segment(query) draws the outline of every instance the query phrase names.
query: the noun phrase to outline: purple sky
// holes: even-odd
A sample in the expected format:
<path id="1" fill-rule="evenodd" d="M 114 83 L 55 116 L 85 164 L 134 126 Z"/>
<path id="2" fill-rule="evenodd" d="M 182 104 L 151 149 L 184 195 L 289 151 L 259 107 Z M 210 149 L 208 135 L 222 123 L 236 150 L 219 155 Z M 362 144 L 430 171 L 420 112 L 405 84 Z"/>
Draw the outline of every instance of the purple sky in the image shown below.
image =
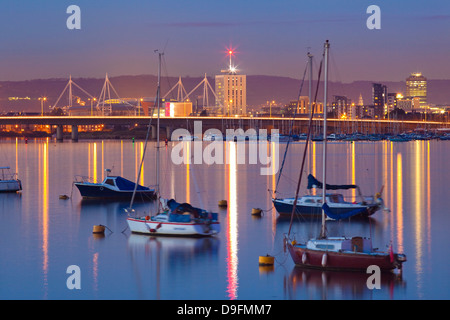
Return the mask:
<path id="1" fill-rule="evenodd" d="M 173 76 L 213 76 L 225 68 L 228 62 L 226 51 L 230 46 L 237 50 L 235 61 L 242 73 L 253 75 L 274 75 L 302 78 L 308 47 L 315 56 L 317 66 L 321 57 L 324 40 L 329 39 L 331 44 L 330 59 L 330 80 L 348 82 L 359 80 L 388 81 L 403 81 L 411 72 L 420 71 L 429 79 L 450 79 L 450 2 L 446 0 L 418 1 L 318 0 L 314 1 L 286 0 L 273 1 L 235 0 L 224 1 L 208 0 L 175 1 L 123 0 L 75 0 L 65 1 L 4 0 L 0 6 L 0 80 L 21 80 L 52 77 L 65 78 L 70 74 L 75 77 L 103 77 L 107 72 L 110 76 L 144 74 L 157 74 L 157 56 L 153 53 L 154 49 L 165 50 L 163 74 Z M 81 8 L 81 30 L 70 30 L 66 28 L 67 7 L 74 4 Z M 367 7 L 374 4 L 381 8 L 381 30 L 370 30 L 366 27 Z"/>

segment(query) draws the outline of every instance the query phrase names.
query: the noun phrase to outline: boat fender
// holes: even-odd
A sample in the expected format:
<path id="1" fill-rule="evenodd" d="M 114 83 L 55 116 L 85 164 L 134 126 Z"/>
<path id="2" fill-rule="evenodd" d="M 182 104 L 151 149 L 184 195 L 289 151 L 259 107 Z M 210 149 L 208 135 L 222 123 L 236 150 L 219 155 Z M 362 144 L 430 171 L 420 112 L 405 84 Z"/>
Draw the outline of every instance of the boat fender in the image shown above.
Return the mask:
<path id="1" fill-rule="evenodd" d="M 104 189 L 102 186 L 98 189 L 101 191 L 105 190 Z"/>
<path id="2" fill-rule="evenodd" d="M 322 267 L 325 267 L 327 264 L 327 257 L 328 257 L 326 253 L 324 253 L 322 257 L 322 263 L 321 261 Z"/>
<path id="3" fill-rule="evenodd" d="M 162 225 L 160 222 L 156 227 L 156 229 L 158 229 L 162 227 Z"/>
<path id="4" fill-rule="evenodd" d="M 305 264 L 306 264 L 307 260 L 307 255 L 305 251 L 302 255 L 302 263 Z"/>
<path id="5" fill-rule="evenodd" d="M 157 230 L 153 229 L 148 230 L 152 233 L 157 232 L 155 231 Z"/>

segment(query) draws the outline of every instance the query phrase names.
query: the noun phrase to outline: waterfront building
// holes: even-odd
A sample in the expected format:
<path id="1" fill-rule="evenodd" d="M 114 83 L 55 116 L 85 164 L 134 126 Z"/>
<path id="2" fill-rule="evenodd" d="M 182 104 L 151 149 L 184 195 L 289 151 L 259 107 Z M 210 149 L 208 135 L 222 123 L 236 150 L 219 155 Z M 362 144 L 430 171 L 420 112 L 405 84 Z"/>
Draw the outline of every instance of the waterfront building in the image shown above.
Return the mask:
<path id="1" fill-rule="evenodd" d="M 387 110 L 385 110 L 387 103 L 387 86 L 377 83 L 373 83 L 372 86 L 372 105 L 377 109 L 382 108 L 386 114 Z"/>
<path id="2" fill-rule="evenodd" d="M 216 107 L 221 108 L 224 115 L 246 115 L 247 111 L 246 90 L 246 75 L 238 74 L 239 70 L 232 63 L 231 58 L 233 54 L 233 51 L 229 50 L 230 60 L 229 68 L 221 71 L 223 74 L 215 76 L 215 85 Z"/>
<path id="3" fill-rule="evenodd" d="M 419 98 L 420 108 L 425 108 L 428 106 L 427 101 L 427 78 L 423 76 L 421 72 L 417 72 L 411 74 L 406 80 L 406 97 L 411 99 L 415 98 Z"/>

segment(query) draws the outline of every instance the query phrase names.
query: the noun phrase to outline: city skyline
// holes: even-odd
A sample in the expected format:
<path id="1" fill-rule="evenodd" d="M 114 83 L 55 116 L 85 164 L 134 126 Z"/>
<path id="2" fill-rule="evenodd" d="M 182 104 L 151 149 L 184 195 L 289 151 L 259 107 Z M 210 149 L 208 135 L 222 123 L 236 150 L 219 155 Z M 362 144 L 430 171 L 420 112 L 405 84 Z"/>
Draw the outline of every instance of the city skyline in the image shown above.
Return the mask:
<path id="1" fill-rule="evenodd" d="M 229 1 L 222 3 L 203 1 L 182 2 L 178 1 L 165 1 L 161 3 L 142 1 L 61 1 L 54 3 L 24 0 L 20 2 L 8 1 L 0 13 L 1 40 L 0 59 L 0 81 L 13 81 L 45 78 L 88 77 L 102 77 L 106 73 L 112 76 L 147 74 L 157 74 L 155 49 L 164 50 L 165 72 L 167 76 L 214 76 L 228 65 L 227 49 L 236 50 L 235 63 L 244 75 L 270 75 L 301 78 L 307 61 L 306 54 L 309 49 L 315 56 L 315 64 L 317 69 L 325 40 L 331 40 L 330 81 L 349 82 L 361 80 L 381 81 L 403 81 L 413 72 L 422 72 L 429 79 L 450 79 L 450 67 L 446 62 L 450 46 L 449 35 L 444 32 L 450 28 L 450 4 L 444 1 L 433 1 L 433 7 L 418 1 L 398 1 L 394 3 L 387 1 L 347 1 L 343 3 L 327 0 L 318 2 L 280 1 Z M 65 9 L 74 4 L 81 8 L 81 30 L 68 30 L 65 22 L 70 16 Z M 370 30 L 365 24 L 371 15 L 365 12 L 370 5 L 378 5 L 381 11 L 381 30 Z"/>

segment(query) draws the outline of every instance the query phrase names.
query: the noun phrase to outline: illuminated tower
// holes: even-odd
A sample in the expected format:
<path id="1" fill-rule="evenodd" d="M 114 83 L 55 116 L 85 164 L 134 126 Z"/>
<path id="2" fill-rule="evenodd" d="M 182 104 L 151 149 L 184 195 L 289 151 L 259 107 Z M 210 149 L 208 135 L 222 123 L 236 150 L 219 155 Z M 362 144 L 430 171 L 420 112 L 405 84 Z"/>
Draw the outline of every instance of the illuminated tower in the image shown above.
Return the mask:
<path id="1" fill-rule="evenodd" d="M 406 97 L 411 99 L 415 98 L 419 98 L 420 103 L 420 107 L 423 108 L 427 106 L 427 79 L 420 73 L 412 73 L 406 80 Z"/>
<path id="2" fill-rule="evenodd" d="M 225 70 L 221 70 L 222 75 L 216 75 L 215 78 L 216 107 L 222 107 L 222 113 L 225 115 L 246 115 L 246 75 L 239 75 L 237 67 L 232 62 L 233 50 L 229 50 L 228 53 L 230 59 L 229 68 Z"/>

